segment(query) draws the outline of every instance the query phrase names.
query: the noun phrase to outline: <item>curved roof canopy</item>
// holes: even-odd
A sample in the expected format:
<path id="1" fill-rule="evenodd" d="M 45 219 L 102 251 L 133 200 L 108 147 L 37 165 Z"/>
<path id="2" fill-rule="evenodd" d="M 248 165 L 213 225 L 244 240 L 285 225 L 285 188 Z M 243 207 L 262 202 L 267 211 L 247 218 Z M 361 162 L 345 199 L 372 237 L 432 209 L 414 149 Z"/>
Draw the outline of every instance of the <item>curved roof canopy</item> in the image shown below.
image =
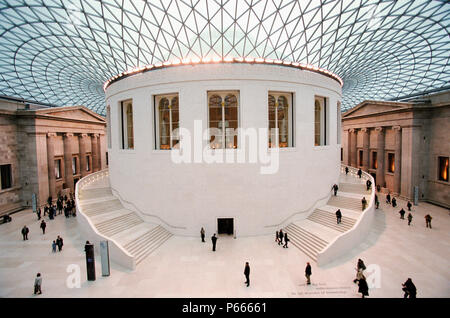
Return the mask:
<path id="1" fill-rule="evenodd" d="M 262 58 L 311 64 L 338 74 L 343 80 L 343 111 L 366 99 L 396 99 L 419 93 L 450 88 L 450 5 L 448 1 L 397 0 L 393 1 L 283 0 L 103 0 L 99 1 L 87 0 L 0 0 L 0 94 L 57 105 L 84 105 L 101 114 L 105 113 L 103 85 L 106 80 L 126 70 L 147 65 L 179 60 L 209 58 Z"/>

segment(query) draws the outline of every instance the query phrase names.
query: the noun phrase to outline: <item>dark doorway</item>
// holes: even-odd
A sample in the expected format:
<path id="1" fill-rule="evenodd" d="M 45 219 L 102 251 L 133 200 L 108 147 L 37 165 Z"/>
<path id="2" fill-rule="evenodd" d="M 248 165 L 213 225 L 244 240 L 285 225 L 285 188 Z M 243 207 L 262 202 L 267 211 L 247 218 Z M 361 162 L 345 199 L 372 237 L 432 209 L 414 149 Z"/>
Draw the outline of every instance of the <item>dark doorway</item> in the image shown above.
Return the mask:
<path id="1" fill-rule="evenodd" d="M 79 180 L 78 178 L 74 178 L 74 190 L 76 186 L 76 185 Z"/>
<path id="2" fill-rule="evenodd" d="M 234 219 L 232 218 L 219 218 L 218 221 L 218 234 L 224 234 L 233 235 L 234 229 Z"/>

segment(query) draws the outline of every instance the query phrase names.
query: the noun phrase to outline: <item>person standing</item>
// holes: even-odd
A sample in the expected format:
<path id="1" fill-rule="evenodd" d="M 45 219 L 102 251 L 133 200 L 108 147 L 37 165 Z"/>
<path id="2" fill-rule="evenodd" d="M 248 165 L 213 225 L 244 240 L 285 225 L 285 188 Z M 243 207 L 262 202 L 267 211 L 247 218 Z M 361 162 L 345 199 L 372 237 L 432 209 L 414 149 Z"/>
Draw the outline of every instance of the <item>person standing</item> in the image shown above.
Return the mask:
<path id="1" fill-rule="evenodd" d="M 21 232 L 23 236 L 23 240 L 28 240 L 28 236 L 29 230 L 26 225 L 22 228 Z"/>
<path id="2" fill-rule="evenodd" d="M 201 236 L 201 238 L 202 242 L 205 242 L 205 231 L 203 227 L 202 227 L 200 232 Z"/>
<path id="3" fill-rule="evenodd" d="M 386 204 L 391 204 L 391 197 L 389 192 L 386 196 Z"/>
<path id="4" fill-rule="evenodd" d="M 40 228 L 42 229 L 44 236 L 45 234 L 46 225 L 45 221 L 46 220 L 42 220 L 40 226 Z"/>
<path id="5" fill-rule="evenodd" d="M 339 208 L 336 212 L 337 224 L 340 224 L 341 222 L 342 214 Z"/>
<path id="6" fill-rule="evenodd" d="M 407 217 L 408 221 L 408 226 L 410 226 L 412 219 L 413 218 L 411 213 L 409 213 Z"/>
<path id="7" fill-rule="evenodd" d="M 404 297 L 405 298 L 416 298 L 417 291 L 415 286 L 412 281 L 411 278 L 408 278 L 406 282 L 403 284 L 401 285 L 403 286 L 402 290 L 405 292 Z"/>
<path id="8" fill-rule="evenodd" d="M 404 219 L 405 212 L 403 208 L 399 211 L 400 217 L 400 219 Z"/>
<path id="9" fill-rule="evenodd" d="M 408 201 L 407 204 L 408 211 L 412 211 L 411 210 L 412 205 L 410 201 Z"/>
<path id="10" fill-rule="evenodd" d="M 212 244 L 212 250 L 215 251 L 216 251 L 216 246 L 217 238 L 215 232 L 211 238 Z"/>
<path id="11" fill-rule="evenodd" d="M 345 174 L 348 175 L 349 170 L 347 166 L 345 168 Z"/>
<path id="12" fill-rule="evenodd" d="M 359 280 L 358 279 L 358 283 L 359 289 L 358 287 L 358 292 L 362 294 L 362 298 L 365 298 L 365 296 L 369 296 L 368 290 L 369 291 L 368 285 L 365 277 L 362 273 L 361 276 Z"/>
<path id="13" fill-rule="evenodd" d="M 63 245 L 63 239 L 58 235 L 56 242 L 56 243 L 58 247 L 58 248 L 59 253 L 62 249 Z"/>
<path id="14" fill-rule="evenodd" d="M 246 286 L 249 287 L 250 281 L 250 267 L 248 262 L 247 261 L 245 267 L 244 271 L 244 274 L 246 278 L 246 282 L 244 282 L 248 285 Z"/>
<path id="15" fill-rule="evenodd" d="M 368 180 L 367 178 L 366 184 L 367 190 L 368 192 L 371 187 L 372 183 L 369 178 Z"/>
<path id="16" fill-rule="evenodd" d="M 41 288 L 42 282 L 42 278 L 40 273 L 37 273 L 37 275 L 35 279 L 34 286 L 34 294 L 42 294 Z"/>
<path id="17" fill-rule="evenodd" d="M 53 240 L 52 245 L 52 252 L 55 253 L 56 253 L 56 247 L 57 245 L 55 240 Z"/>
<path id="18" fill-rule="evenodd" d="M 278 244 L 279 240 L 279 231 L 276 231 L 276 235 L 275 242 L 277 242 Z"/>
<path id="19" fill-rule="evenodd" d="M 377 210 L 379 207 L 379 201 L 378 196 L 379 195 L 375 194 L 375 205 Z"/>
<path id="20" fill-rule="evenodd" d="M 360 179 L 362 176 L 362 171 L 360 167 L 357 173 Z"/>
<path id="21" fill-rule="evenodd" d="M 394 196 L 392 199 L 392 207 L 394 207 L 394 209 L 397 205 L 396 199 Z"/>
<path id="22" fill-rule="evenodd" d="M 428 213 L 425 217 L 426 222 L 426 226 L 428 229 L 428 226 L 431 230 L 432 226 L 431 228 L 431 222 L 432 218 Z"/>
<path id="23" fill-rule="evenodd" d="M 307 262 L 307 265 L 305 269 L 305 276 L 307 279 L 307 285 L 310 285 L 311 283 L 310 278 L 312 274 L 311 266 L 309 262 Z"/>
<path id="24" fill-rule="evenodd" d="M 41 220 L 41 211 L 40 207 L 38 207 L 37 212 L 36 211 L 38 218 L 38 220 Z"/>
<path id="25" fill-rule="evenodd" d="M 284 234 L 282 230 L 283 229 L 280 229 L 279 234 L 279 243 L 277 244 L 281 245 L 283 244 L 283 240 Z"/>
<path id="26" fill-rule="evenodd" d="M 283 246 L 283 248 L 288 248 L 287 244 L 288 244 L 289 239 L 288 238 L 287 231 L 284 235 L 284 239 L 285 243 Z"/>
<path id="27" fill-rule="evenodd" d="M 362 200 L 361 199 L 362 205 L 362 211 L 364 211 L 366 207 L 367 203 L 366 199 L 365 198 L 364 196 Z"/>
<path id="28" fill-rule="evenodd" d="M 334 184 L 332 188 L 334 192 L 334 196 L 338 195 L 337 194 L 338 189 L 338 185 L 336 184 Z"/>

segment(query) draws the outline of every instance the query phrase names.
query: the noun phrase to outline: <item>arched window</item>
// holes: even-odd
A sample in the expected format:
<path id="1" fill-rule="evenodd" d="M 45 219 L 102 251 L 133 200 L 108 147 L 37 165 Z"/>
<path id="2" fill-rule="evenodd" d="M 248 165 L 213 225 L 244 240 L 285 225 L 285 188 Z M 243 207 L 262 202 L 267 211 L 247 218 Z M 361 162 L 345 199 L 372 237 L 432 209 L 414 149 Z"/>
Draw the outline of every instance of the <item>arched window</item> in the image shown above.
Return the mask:
<path id="1" fill-rule="evenodd" d="M 328 141 L 329 139 L 328 137 L 329 131 L 328 127 L 329 123 L 328 116 L 329 110 L 328 112 L 327 98 L 323 97 L 317 97 L 316 95 L 314 105 L 314 146 L 321 146 L 328 145 Z"/>
<path id="2" fill-rule="evenodd" d="M 293 146 L 293 125 L 292 120 L 293 116 L 292 97 L 292 93 L 273 92 L 269 92 L 268 101 L 269 133 L 269 147 L 272 148 L 278 147 L 283 148 Z"/>
<path id="3" fill-rule="evenodd" d="M 322 108 L 320 104 L 319 100 L 316 99 L 315 102 L 314 115 L 315 133 L 314 137 L 315 135 L 314 143 L 315 141 L 315 146 L 320 146 L 321 144 L 322 136 L 321 131 L 322 133 L 322 127 L 321 116 Z"/>
<path id="4" fill-rule="evenodd" d="M 120 104 L 120 110 L 121 125 L 120 129 L 121 133 L 121 149 L 134 149 L 134 138 L 133 115 L 133 110 L 132 101 L 130 100 L 128 101 L 122 101 Z"/>
<path id="5" fill-rule="evenodd" d="M 177 147 L 179 140 L 178 129 L 179 131 L 179 103 L 178 94 L 169 94 L 165 95 L 155 95 L 155 107 L 157 116 L 155 116 L 156 145 L 156 149 L 169 150 Z"/>
<path id="6" fill-rule="evenodd" d="M 219 149 L 226 148 L 230 149 L 237 148 L 238 142 L 237 130 L 239 126 L 238 102 L 239 92 L 237 91 L 232 91 L 230 92 L 224 91 L 222 92 L 209 92 L 208 95 L 209 117 L 209 125 L 210 147 L 214 149 Z"/>

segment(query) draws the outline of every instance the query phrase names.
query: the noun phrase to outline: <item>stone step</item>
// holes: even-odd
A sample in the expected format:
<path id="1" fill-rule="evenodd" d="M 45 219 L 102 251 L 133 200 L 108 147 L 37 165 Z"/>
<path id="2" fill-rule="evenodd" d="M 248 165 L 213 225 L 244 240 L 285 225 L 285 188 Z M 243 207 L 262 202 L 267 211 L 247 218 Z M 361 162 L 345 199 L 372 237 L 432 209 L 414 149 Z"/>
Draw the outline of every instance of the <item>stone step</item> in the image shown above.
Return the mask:
<path id="1" fill-rule="evenodd" d="M 130 210 L 125 209 L 122 209 L 118 210 L 114 210 L 110 212 L 98 214 L 90 217 L 91 222 L 95 225 L 102 223 L 109 220 L 120 216 L 125 215 L 130 213 Z"/>
<path id="2" fill-rule="evenodd" d="M 101 188 L 91 188 L 89 189 L 83 188 L 80 193 L 80 197 L 82 200 L 86 200 L 90 199 L 103 197 L 107 196 L 111 196 L 113 195 L 110 187 L 105 187 Z"/>
<path id="3" fill-rule="evenodd" d="M 352 228 L 355 222 L 355 220 L 350 218 L 342 217 L 342 220 L 340 224 L 337 224 L 336 217 L 334 214 L 324 211 L 317 209 L 307 218 L 307 219 L 338 231 L 340 232 L 344 232 Z"/>
<path id="4" fill-rule="evenodd" d="M 161 232 L 162 227 L 158 226 L 151 229 L 149 230 L 135 239 L 128 243 L 123 245 L 124 248 L 128 251 L 133 254 L 136 250 L 138 250 L 141 245 L 149 239 Z"/>
<path id="5" fill-rule="evenodd" d="M 353 198 L 337 195 L 339 196 L 331 196 L 328 202 L 327 201 L 327 205 L 336 206 L 334 207 L 349 209 L 349 210 L 362 211 L 362 205 L 361 200 L 355 199 L 357 198 Z"/>
<path id="6" fill-rule="evenodd" d="M 134 212 L 130 212 L 130 213 L 105 221 L 96 225 L 97 230 L 101 233 L 106 236 L 112 236 L 122 231 L 132 227 L 141 223 L 144 221 L 138 217 Z"/>
<path id="7" fill-rule="evenodd" d="M 135 251 L 133 255 L 134 255 L 136 261 L 136 265 L 137 265 L 141 262 L 148 256 L 152 253 L 164 243 L 172 236 L 172 234 L 166 230 L 164 228 L 160 227 L 161 229 L 152 236 L 146 240 L 146 244 L 141 244 L 139 249 Z"/>
<path id="8" fill-rule="evenodd" d="M 111 212 L 115 210 L 119 210 L 124 208 L 118 199 L 114 198 L 111 200 L 105 201 L 86 204 L 81 206 L 83 213 L 87 215 L 87 216 L 91 216 L 107 212 Z"/>
<path id="9" fill-rule="evenodd" d="M 284 229 L 288 234 L 291 243 L 300 250 L 308 256 L 315 261 L 317 261 L 317 254 L 325 248 L 329 244 L 326 241 L 310 232 L 295 224 L 291 223 Z"/>
<path id="10" fill-rule="evenodd" d="M 367 189 L 365 184 L 345 183 L 339 183 L 339 187 L 338 194 L 339 192 L 339 191 L 351 193 L 355 193 L 365 195 L 369 195 L 371 194 L 371 190 L 367 191 L 366 189 Z"/>

